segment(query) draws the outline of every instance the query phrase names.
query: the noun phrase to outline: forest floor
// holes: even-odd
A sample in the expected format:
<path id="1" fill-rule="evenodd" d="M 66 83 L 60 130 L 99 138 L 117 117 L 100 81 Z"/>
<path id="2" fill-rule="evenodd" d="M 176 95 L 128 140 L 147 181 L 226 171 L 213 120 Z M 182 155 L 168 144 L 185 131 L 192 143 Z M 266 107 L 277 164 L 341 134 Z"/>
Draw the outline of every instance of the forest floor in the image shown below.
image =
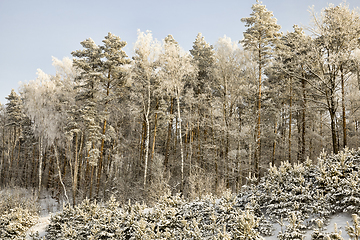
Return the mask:
<path id="1" fill-rule="evenodd" d="M 45 236 L 46 232 L 46 227 L 49 225 L 51 216 L 62 210 L 60 209 L 63 207 L 55 200 L 49 197 L 40 200 L 41 206 L 41 210 L 39 219 L 37 224 L 30 228 L 27 232 L 27 239 L 30 239 L 29 233 L 33 233 L 38 232 L 40 237 Z M 351 214 L 347 213 L 338 213 L 331 217 L 328 225 L 324 227 L 324 232 L 334 232 L 335 222 L 337 225 L 337 230 L 342 232 L 341 237 L 345 238 L 348 236 L 345 230 L 346 225 L 347 227 L 347 222 L 351 223 L 352 219 Z M 276 223 L 273 225 L 275 230 L 274 235 L 265 237 L 266 240 L 277 240 L 277 234 L 282 230 L 279 223 Z M 305 236 L 305 240 L 311 239 L 311 235 L 313 232 L 313 230 L 308 230 Z M 284 221 L 285 225 L 288 224 Z"/>
<path id="2" fill-rule="evenodd" d="M 32 227 L 27 231 L 27 234 L 26 239 L 30 239 L 30 238 L 29 234 L 38 232 L 40 237 L 41 237 L 45 236 L 46 232 L 46 228 L 50 223 L 50 219 L 53 214 L 55 214 L 60 211 L 62 207 L 60 203 L 59 203 L 54 199 L 50 197 L 46 197 L 46 198 L 40 200 L 40 207 L 41 205 L 40 215 L 38 221 L 38 223 Z"/>
<path id="3" fill-rule="evenodd" d="M 329 233 L 334 232 L 334 227 L 336 222 L 337 226 L 337 230 L 342 232 L 341 235 L 344 239 L 348 238 L 347 232 L 345 230 L 346 225 L 347 227 L 347 222 L 352 223 L 352 219 L 351 214 L 347 213 L 338 213 L 331 217 L 328 225 L 324 227 L 323 232 L 325 232 Z M 281 231 L 281 225 L 277 223 L 273 225 L 275 230 L 273 236 L 270 236 L 264 238 L 267 240 L 278 240 L 277 236 L 280 231 Z M 313 230 L 308 230 L 305 235 L 305 240 L 309 240 L 311 239 L 311 235 L 313 232 Z M 286 221 L 285 225 L 289 224 Z M 285 227 L 283 227 L 284 231 Z"/>

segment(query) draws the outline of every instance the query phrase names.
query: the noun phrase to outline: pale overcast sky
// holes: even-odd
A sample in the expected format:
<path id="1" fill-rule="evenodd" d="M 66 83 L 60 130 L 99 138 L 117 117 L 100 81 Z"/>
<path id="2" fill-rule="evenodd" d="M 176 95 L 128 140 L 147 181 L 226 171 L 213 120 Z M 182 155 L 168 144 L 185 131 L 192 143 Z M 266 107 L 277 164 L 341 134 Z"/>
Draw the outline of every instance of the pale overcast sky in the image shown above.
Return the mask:
<path id="1" fill-rule="evenodd" d="M 123 0 L 104 0 L 100 1 L 88 0 L 0 0 L 0 103 L 6 103 L 5 97 L 10 93 L 12 88 L 18 91 L 19 81 L 25 82 L 36 78 L 36 73 L 38 68 L 49 74 L 55 74 L 52 65 L 52 56 L 61 59 L 65 57 L 71 57 L 71 52 L 81 48 L 80 42 L 90 37 L 99 45 L 109 31 L 120 37 L 129 44 L 125 49 L 128 55 L 132 57 L 132 48 L 137 36 L 137 28 L 142 31 L 151 30 L 155 38 L 161 40 L 171 33 L 184 50 L 190 50 L 198 32 L 202 33 L 206 41 L 212 44 L 225 35 L 235 41 L 242 40 L 245 26 L 239 19 L 250 16 L 252 4 L 257 0 Z M 292 31 L 293 24 L 308 26 L 310 21 L 309 6 L 314 5 L 317 13 L 330 3 L 337 5 L 343 0 L 263 0 L 262 3 L 271 11 L 282 27 L 281 32 Z M 346 0 L 352 10 L 360 5 L 360 0 Z"/>

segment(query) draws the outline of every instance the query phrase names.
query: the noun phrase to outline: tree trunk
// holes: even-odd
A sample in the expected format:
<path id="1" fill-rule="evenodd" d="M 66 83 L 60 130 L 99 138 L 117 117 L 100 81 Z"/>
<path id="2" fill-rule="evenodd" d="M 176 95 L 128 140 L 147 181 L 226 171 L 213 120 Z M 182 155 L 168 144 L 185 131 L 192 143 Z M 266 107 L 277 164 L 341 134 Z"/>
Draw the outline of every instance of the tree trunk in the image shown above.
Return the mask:
<path id="1" fill-rule="evenodd" d="M 40 200 L 41 187 L 42 179 L 42 168 L 43 154 L 42 137 L 39 137 L 39 170 L 38 170 L 39 172 L 38 177 L 39 181 L 38 186 L 38 196 Z"/>
<path id="2" fill-rule="evenodd" d="M 142 116 L 144 117 L 142 127 L 142 131 L 140 145 L 140 157 L 138 162 L 135 166 L 134 172 L 138 173 L 137 174 L 138 176 L 141 171 L 139 170 L 142 163 L 142 161 L 144 153 L 144 149 L 146 134 L 146 123 L 145 114 Z"/>
<path id="3" fill-rule="evenodd" d="M 291 154 L 291 142 L 292 124 L 292 82 L 290 77 L 289 82 L 289 127 L 288 144 L 288 159 L 290 163 L 292 163 Z"/>
<path id="4" fill-rule="evenodd" d="M 145 157 L 144 176 L 144 181 L 143 186 L 145 191 L 147 177 L 148 159 L 149 154 L 150 132 L 150 123 L 149 119 L 150 111 L 150 102 L 151 98 L 150 85 L 150 81 L 148 84 L 148 94 L 147 108 L 146 110 L 144 105 L 144 107 L 146 127 L 146 131 L 145 150 Z"/>
<path id="5" fill-rule="evenodd" d="M 259 166 L 261 159 L 261 99 L 262 75 L 262 63 L 261 65 L 262 58 L 261 51 L 259 50 L 258 53 L 259 61 L 258 72 L 259 70 L 258 83 L 259 90 L 258 95 L 258 111 L 257 130 L 257 136 L 256 140 L 257 144 L 255 162 L 255 169 L 254 173 L 256 177 L 256 178 L 260 179 L 260 170 Z M 261 49 L 261 46 L 258 48 Z"/>
<path id="6" fill-rule="evenodd" d="M 151 157 L 150 161 L 153 161 L 155 146 L 156 141 L 157 127 L 157 121 L 158 115 L 156 111 L 155 115 L 154 126 L 154 134 L 152 148 Z M 158 98 L 157 101 L 156 110 L 158 110 Z"/>
<path id="7" fill-rule="evenodd" d="M 322 141 L 320 141 L 321 145 L 321 151 L 324 147 L 323 140 L 323 111 L 320 111 L 320 138 L 321 136 L 320 140 Z"/>
<path id="8" fill-rule="evenodd" d="M 272 154 L 272 166 L 275 166 L 275 160 L 276 148 L 277 138 L 276 140 L 277 132 L 277 126 L 278 122 L 276 118 L 275 120 L 274 133 L 273 151 Z"/>
<path id="9" fill-rule="evenodd" d="M 332 138 L 333 150 L 334 154 L 337 154 L 338 152 L 338 146 L 336 130 L 336 122 L 335 124 L 336 118 L 336 106 L 334 97 L 335 93 L 335 77 L 332 77 L 331 81 L 331 85 L 330 94 L 328 97 L 327 95 L 329 104 L 328 109 L 330 115 L 331 121 L 331 132 Z M 326 93 L 328 93 L 327 90 Z"/>
<path id="10" fill-rule="evenodd" d="M 57 148 L 55 145 L 53 146 L 56 160 L 58 172 L 59 178 L 59 180 L 62 186 L 64 191 L 64 195 L 66 199 L 67 203 L 69 203 L 69 197 L 68 199 L 66 188 L 62 180 L 62 176 L 59 163 L 59 159 L 57 149 Z"/>
<path id="11" fill-rule="evenodd" d="M 172 121 L 172 117 L 169 121 L 168 126 L 168 130 L 166 144 L 165 157 L 164 162 L 164 166 L 167 171 L 168 169 L 169 154 L 170 142 Z M 174 99 L 172 96 L 170 99 L 171 104 L 170 109 L 170 115 L 174 114 L 173 113 L 173 103 Z"/>
<path id="12" fill-rule="evenodd" d="M 302 89 L 303 99 L 302 104 L 303 102 L 302 111 L 302 125 L 301 140 L 302 144 L 301 149 L 301 157 L 300 155 L 301 161 L 305 161 L 306 143 L 305 139 L 306 129 L 306 106 L 307 108 L 306 99 L 306 88 L 305 90 L 306 85 L 305 85 L 306 83 L 304 79 L 302 77 Z"/>
<path id="13" fill-rule="evenodd" d="M 97 196 L 99 193 L 100 185 L 102 169 L 103 158 L 104 146 L 105 136 L 107 121 L 105 118 L 104 120 L 102 134 L 103 135 L 102 138 L 101 142 L 100 153 L 98 167 L 97 183 L 97 187 L 96 194 Z"/>
<path id="14" fill-rule="evenodd" d="M 76 132 L 75 139 L 75 158 L 74 167 L 73 184 L 73 189 L 72 187 L 73 193 L 73 205 L 75 208 L 76 202 L 76 196 L 78 172 L 78 139 L 78 132 Z"/>
<path id="15" fill-rule="evenodd" d="M 180 144 L 181 162 L 181 192 L 183 192 L 184 188 L 184 160 L 183 151 L 182 134 L 182 129 L 181 127 L 182 123 L 180 109 L 180 93 L 178 88 L 176 89 L 177 99 L 177 106 L 179 126 L 179 140 Z"/>
<path id="16" fill-rule="evenodd" d="M 342 119 L 343 137 L 343 147 L 344 149 L 347 145 L 347 138 L 346 121 L 346 117 L 345 100 L 345 95 L 344 78 L 343 68 L 342 65 L 340 69 L 341 73 L 341 80 L 342 98 Z"/>
<path id="17" fill-rule="evenodd" d="M 93 183 L 93 179 L 95 167 L 94 165 L 91 165 L 91 169 L 90 182 L 89 197 L 90 200 L 92 200 L 92 195 Z"/>
<path id="18" fill-rule="evenodd" d="M 335 113 L 334 109 L 329 109 L 330 116 L 331 120 L 331 130 L 332 140 L 333 150 L 334 154 L 337 154 L 338 152 L 338 147 L 336 131 L 336 123 L 335 125 L 336 111 Z"/>
<path id="19" fill-rule="evenodd" d="M 228 121 L 227 102 L 227 90 L 228 86 L 227 85 L 227 80 L 225 76 L 224 81 L 224 86 L 223 105 L 223 111 L 225 127 L 225 134 L 224 145 L 225 149 L 224 158 L 225 163 L 224 164 L 226 175 L 226 183 L 228 189 L 230 184 L 229 169 L 229 160 L 228 156 L 229 148 L 229 125 Z"/>

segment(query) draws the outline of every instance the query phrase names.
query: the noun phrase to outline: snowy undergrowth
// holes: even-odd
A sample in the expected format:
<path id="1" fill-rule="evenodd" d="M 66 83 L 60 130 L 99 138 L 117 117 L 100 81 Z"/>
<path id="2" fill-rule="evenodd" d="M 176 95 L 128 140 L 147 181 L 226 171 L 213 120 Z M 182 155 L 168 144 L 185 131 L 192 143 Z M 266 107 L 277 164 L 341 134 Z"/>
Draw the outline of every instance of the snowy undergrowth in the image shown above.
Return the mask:
<path id="1" fill-rule="evenodd" d="M 25 238 L 26 232 L 29 228 L 36 224 L 40 207 L 36 201 L 37 197 L 30 192 L 26 190 L 18 188 L 8 189 L 0 190 L 0 239 L 4 240 L 9 239 L 21 239 Z"/>
<path id="2" fill-rule="evenodd" d="M 291 164 L 283 161 L 279 167 L 271 166 L 266 176 L 259 181 L 251 176 L 248 179 L 248 183 L 238 195 L 233 195 L 230 191 L 226 191 L 220 199 L 210 196 L 191 202 L 187 201 L 178 195 L 165 194 L 152 206 L 136 203 L 129 203 L 121 206 L 113 197 L 107 202 L 101 204 L 87 200 L 75 207 L 65 206 L 61 212 L 53 215 L 47 228 L 46 239 L 167 239 L 262 239 L 263 237 L 271 239 L 301 239 L 305 237 L 309 239 L 341 239 L 351 236 L 352 240 L 360 235 L 360 228 L 356 217 L 359 213 L 360 205 L 360 151 L 345 151 L 339 154 L 329 156 L 324 153 L 318 158 L 318 163 L 314 164 L 309 160 L 301 164 Z"/>

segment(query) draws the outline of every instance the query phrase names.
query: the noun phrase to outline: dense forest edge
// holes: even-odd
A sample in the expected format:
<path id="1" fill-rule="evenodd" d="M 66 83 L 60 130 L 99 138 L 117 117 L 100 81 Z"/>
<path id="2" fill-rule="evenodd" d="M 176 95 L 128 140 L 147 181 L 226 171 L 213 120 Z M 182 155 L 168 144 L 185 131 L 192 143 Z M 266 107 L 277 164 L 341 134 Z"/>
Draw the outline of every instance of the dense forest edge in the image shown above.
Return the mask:
<path id="1" fill-rule="evenodd" d="M 19 200 L 18 208 L 6 207 L 0 211 L 4 227 L 18 214 L 29 217 L 25 225 L 32 226 L 38 208 L 30 202 L 50 197 L 65 205 L 57 220 L 53 218 L 47 237 L 52 240 L 64 233 L 69 238 L 78 231 L 75 218 L 62 216 L 93 210 L 107 212 L 114 210 L 108 217 L 120 232 L 105 231 L 108 237 L 97 235 L 98 224 L 82 236 L 97 239 L 105 239 L 120 235 L 126 239 L 134 238 L 140 229 L 151 238 L 206 239 L 211 228 L 215 239 L 243 239 L 236 234 L 247 219 L 252 219 L 251 231 L 257 236 L 269 234 L 269 219 L 276 218 L 292 220 L 300 232 L 306 219 L 315 214 L 323 224 L 332 213 L 345 211 L 359 214 L 358 189 L 358 153 L 347 149 L 357 149 L 360 145 L 359 115 L 360 103 L 360 14 L 358 9 L 351 10 L 345 2 L 337 6 L 331 4 L 319 13 L 311 10 L 312 25 L 303 28 L 295 25 L 293 32 L 282 33 L 271 11 L 258 1 L 252 7 L 250 16 L 241 19 L 247 28 L 241 41 L 233 41 L 225 35 L 211 46 L 199 32 L 190 51 L 185 52 L 170 34 L 161 42 L 154 39 L 150 31 L 139 31 L 131 59 L 123 49 L 127 43 L 110 32 L 98 46 L 90 37 L 81 42 L 82 49 L 71 52 L 73 59 L 53 59 L 54 75 L 47 74 L 39 69 L 37 79 L 21 84 L 18 94 L 12 89 L 0 111 L 0 187 L 5 201 L 12 202 L 6 196 Z M 32 192 L 33 199 L 28 203 L 21 197 L 13 197 L 11 189 Z M 182 213 L 194 205 L 202 215 L 200 220 Z M 173 226 L 160 224 L 157 216 Z M 214 218 L 210 218 L 205 211 L 212 211 Z M 325 158 L 325 151 L 335 154 Z M 122 219 L 121 227 L 114 219 Z M 100 224 L 104 219 L 95 220 Z"/>

